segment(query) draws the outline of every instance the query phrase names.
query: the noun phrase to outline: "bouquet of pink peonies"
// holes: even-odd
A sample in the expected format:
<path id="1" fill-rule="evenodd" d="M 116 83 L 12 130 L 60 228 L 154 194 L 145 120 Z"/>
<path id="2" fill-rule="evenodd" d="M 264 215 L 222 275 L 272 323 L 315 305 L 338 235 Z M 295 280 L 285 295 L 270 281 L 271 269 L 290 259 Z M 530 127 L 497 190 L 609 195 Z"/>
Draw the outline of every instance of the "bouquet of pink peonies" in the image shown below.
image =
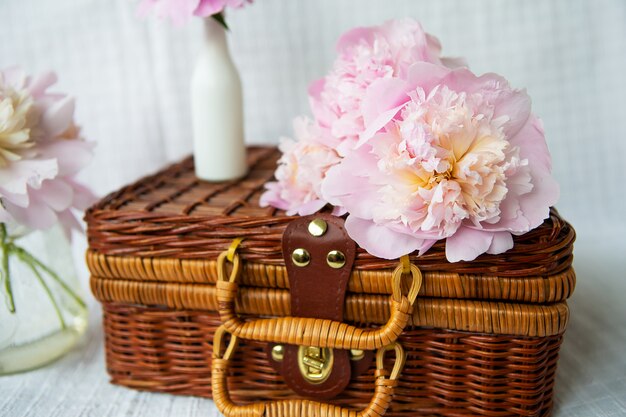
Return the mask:
<path id="1" fill-rule="evenodd" d="M 558 198 L 559 188 L 551 174 L 551 161 L 540 120 L 531 111 L 531 102 L 525 91 L 512 89 L 504 78 L 495 74 L 475 75 L 459 60 L 441 58 L 439 40 L 424 32 L 418 21 L 410 20 L 390 21 L 378 27 L 354 29 L 342 36 L 337 45 L 338 56 L 328 76 L 310 85 L 309 93 L 313 119 L 298 118 L 295 123 L 296 140 L 283 139 L 280 148 L 283 154 L 275 175 L 276 181 L 268 184 L 260 203 L 285 210 L 290 214 L 308 215 L 330 204 L 337 215 L 347 215 L 345 226 L 351 238 L 372 255 L 389 259 L 417 251 L 422 255 L 437 241 L 445 239 L 446 256 L 449 261 L 472 260 L 483 253 L 498 254 L 513 248 L 513 235 L 521 235 L 541 225 Z"/>

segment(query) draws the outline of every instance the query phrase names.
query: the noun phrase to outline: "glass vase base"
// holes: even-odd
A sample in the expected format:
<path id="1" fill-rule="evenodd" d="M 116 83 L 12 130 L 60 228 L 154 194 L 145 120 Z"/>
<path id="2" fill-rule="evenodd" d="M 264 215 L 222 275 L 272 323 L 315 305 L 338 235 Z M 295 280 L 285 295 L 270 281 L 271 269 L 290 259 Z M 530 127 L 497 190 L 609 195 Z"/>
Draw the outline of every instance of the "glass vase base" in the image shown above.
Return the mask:
<path id="1" fill-rule="evenodd" d="M 86 329 L 87 325 L 87 319 L 86 318 L 75 318 L 72 325 L 31 342 L 14 346 L 10 346 L 0 349 L 0 375 L 7 375 L 32 370 L 48 364 L 60 358 L 68 352 L 80 340 Z"/>

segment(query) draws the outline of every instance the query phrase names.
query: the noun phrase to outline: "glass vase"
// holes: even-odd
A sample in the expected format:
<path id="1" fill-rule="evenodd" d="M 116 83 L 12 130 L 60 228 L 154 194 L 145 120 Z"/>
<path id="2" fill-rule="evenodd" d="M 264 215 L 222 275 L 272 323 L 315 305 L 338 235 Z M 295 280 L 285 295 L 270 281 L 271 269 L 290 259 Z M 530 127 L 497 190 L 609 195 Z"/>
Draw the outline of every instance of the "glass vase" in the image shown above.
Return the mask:
<path id="1" fill-rule="evenodd" d="M 71 349 L 85 332 L 87 325 L 87 311 L 76 276 L 70 245 L 61 228 L 57 226 L 45 231 L 32 231 L 8 227 L 0 222 L 0 256 L 1 260 L 0 315 L 0 375 L 14 373 L 40 367 L 60 357 Z"/>

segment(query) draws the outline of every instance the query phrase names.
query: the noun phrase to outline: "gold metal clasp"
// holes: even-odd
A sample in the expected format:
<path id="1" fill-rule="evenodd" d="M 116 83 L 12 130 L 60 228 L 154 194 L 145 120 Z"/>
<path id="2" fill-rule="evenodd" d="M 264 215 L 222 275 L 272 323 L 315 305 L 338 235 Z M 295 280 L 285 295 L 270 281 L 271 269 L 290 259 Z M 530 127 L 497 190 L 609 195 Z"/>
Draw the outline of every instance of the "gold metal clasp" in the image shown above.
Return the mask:
<path id="1" fill-rule="evenodd" d="M 327 380 L 331 373 L 334 359 L 332 349 L 309 346 L 300 346 L 298 350 L 298 366 L 303 377 L 311 384 L 320 384 Z"/>

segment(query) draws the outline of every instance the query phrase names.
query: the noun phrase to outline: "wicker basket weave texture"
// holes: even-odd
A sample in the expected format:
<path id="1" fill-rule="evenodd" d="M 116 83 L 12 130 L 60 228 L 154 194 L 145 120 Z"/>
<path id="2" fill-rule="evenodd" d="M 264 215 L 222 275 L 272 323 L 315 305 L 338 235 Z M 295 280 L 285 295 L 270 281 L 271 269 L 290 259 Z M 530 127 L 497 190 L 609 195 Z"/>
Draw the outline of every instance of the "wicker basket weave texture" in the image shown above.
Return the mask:
<path id="1" fill-rule="evenodd" d="M 249 150 L 250 175 L 243 180 L 212 184 L 196 180 L 190 158 L 107 196 L 86 214 L 90 250 L 87 256 L 93 293 L 103 304 L 106 337 L 107 367 L 113 382 L 139 389 L 206 396 L 210 395 L 211 337 L 220 322 L 215 294 L 216 258 L 237 237 L 245 237 L 240 250 L 244 265 L 237 309 L 242 315 L 290 316 L 289 282 L 281 252 L 282 232 L 292 218 L 275 209 L 259 207 L 258 202 L 264 184 L 272 177 L 279 154 L 274 148 L 257 147 Z M 558 352 L 569 314 L 565 300 L 573 293 L 576 277 L 571 267 L 574 230 L 553 210 L 543 226 L 515 239 L 515 248 L 500 256 L 483 255 L 475 261 L 448 264 L 442 244 L 437 244 L 425 256 L 410 258 L 424 272 L 424 283 L 407 330 L 400 339 L 409 357 L 388 415 L 430 415 L 541 416 L 549 414 Z M 390 272 L 397 261 L 380 260 L 359 249 L 349 284 L 345 310 L 345 321 L 363 326 L 377 326 L 389 318 Z M 243 341 L 228 383 L 234 400 L 248 403 L 263 397 L 274 399 L 294 398 L 292 394 L 267 361 L 263 345 L 253 341 Z M 369 401 L 373 391 L 373 370 L 355 379 L 335 404 L 359 408 Z"/>
<path id="2" fill-rule="evenodd" d="M 143 258 L 163 257 L 181 259 L 214 259 L 231 244 L 232 238 L 245 237 L 239 250 L 244 260 L 261 262 L 270 265 L 283 265 L 280 242 L 284 228 L 293 218 L 273 208 L 261 208 L 258 202 L 266 182 L 272 179 L 279 153 L 275 148 L 250 148 L 248 159 L 252 169 L 245 179 L 220 183 L 200 182 L 194 175 L 192 159 L 188 159 L 109 195 L 86 213 L 89 243 L 91 250 L 108 255 L 135 256 Z M 447 263 L 441 242 L 419 259 L 416 255 L 411 258 L 423 271 L 453 272 L 461 274 L 496 275 L 506 277 L 546 276 L 565 272 L 571 265 L 574 230 L 553 211 L 544 225 L 515 239 L 515 248 L 499 256 L 484 255 L 471 262 Z M 378 259 L 359 249 L 356 262 L 356 270 L 377 270 L 395 267 L 396 261 Z"/>

